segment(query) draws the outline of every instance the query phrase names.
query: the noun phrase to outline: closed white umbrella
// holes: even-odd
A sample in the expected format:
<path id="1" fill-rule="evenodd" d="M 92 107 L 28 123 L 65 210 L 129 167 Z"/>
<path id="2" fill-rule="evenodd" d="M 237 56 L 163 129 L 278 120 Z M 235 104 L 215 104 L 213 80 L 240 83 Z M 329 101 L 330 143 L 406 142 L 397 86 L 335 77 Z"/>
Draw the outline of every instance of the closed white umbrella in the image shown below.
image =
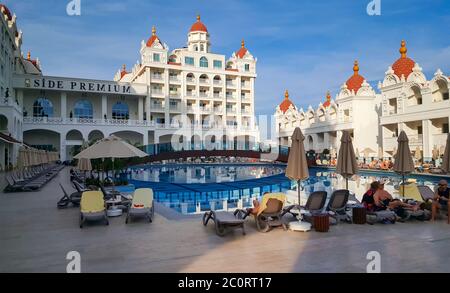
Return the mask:
<path id="1" fill-rule="evenodd" d="M 19 150 L 18 162 L 20 167 L 24 168 L 29 166 L 29 159 L 28 152 L 26 148 L 22 146 Z"/>
<path id="2" fill-rule="evenodd" d="M 446 144 L 445 150 L 443 156 L 443 161 L 441 167 L 444 172 L 449 173 L 450 173 L 450 134 L 448 134 Z"/>
<path id="3" fill-rule="evenodd" d="M 405 182 L 405 177 L 406 175 L 415 171 L 414 164 L 411 154 L 409 144 L 409 140 L 405 132 L 401 131 L 397 141 L 398 141 L 398 150 L 395 156 L 395 160 L 393 170 L 397 173 L 401 175 L 403 180 L 403 186 Z M 403 198 L 404 196 L 404 192 L 405 188 L 403 188 Z"/>
<path id="4" fill-rule="evenodd" d="M 348 189 L 348 179 L 354 175 L 358 172 L 358 165 L 356 159 L 351 137 L 347 131 L 343 131 L 341 139 L 341 144 L 337 161 L 336 172 L 341 175 L 346 179 L 346 189 Z"/>
<path id="5" fill-rule="evenodd" d="M 80 158 L 82 159 L 78 159 L 78 161 L 77 168 L 81 171 L 91 171 L 92 169 L 92 167 L 91 160 L 86 158 Z"/>

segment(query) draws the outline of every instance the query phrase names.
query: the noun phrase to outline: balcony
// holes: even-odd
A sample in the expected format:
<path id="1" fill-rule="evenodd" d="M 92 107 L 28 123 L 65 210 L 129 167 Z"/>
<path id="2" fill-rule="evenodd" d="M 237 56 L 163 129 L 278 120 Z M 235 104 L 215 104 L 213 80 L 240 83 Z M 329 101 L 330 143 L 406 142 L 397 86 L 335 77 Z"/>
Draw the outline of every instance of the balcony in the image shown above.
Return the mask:
<path id="1" fill-rule="evenodd" d="M 153 74 L 152 76 L 151 74 L 151 79 L 153 83 L 153 81 L 160 82 L 164 80 L 164 79 L 162 75 Z"/>
<path id="2" fill-rule="evenodd" d="M 59 125 L 87 125 L 94 126 L 98 125 L 107 126 L 140 126 L 145 127 L 154 126 L 154 123 L 150 121 L 138 120 L 130 120 L 108 119 L 97 119 L 75 118 L 49 117 L 23 117 L 23 124 L 40 125 L 55 125 L 56 127 Z"/>
<path id="3" fill-rule="evenodd" d="M 162 90 L 156 90 L 152 89 L 151 94 L 153 96 L 164 96 L 164 94 Z"/>
<path id="4" fill-rule="evenodd" d="M 227 87 L 235 87 L 236 86 L 235 82 L 231 81 L 227 81 L 226 84 Z"/>
<path id="5" fill-rule="evenodd" d="M 233 95 L 228 95 L 227 93 L 226 98 L 228 100 L 236 100 L 236 97 Z"/>
<path id="6" fill-rule="evenodd" d="M 187 112 L 191 113 L 195 113 L 196 111 L 196 107 L 194 106 L 187 106 L 186 109 Z"/>
<path id="7" fill-rule="evenodd" d="M 163 105 L 159 104 L 154 104 L 152 105 L 150 110 L 153 111 L 163 111 L 165 110 Z"/>
<path id="8" fill-rule="evenodd" d="M 211 112 L 211 107 L 203 106 L 205 107 L 200 107 L 200 111 L 204 113 L 211 113 L 212 111 Z"/>
<path id="9" fill-rule="evenodd" d="M 181 97 L 179 92 L 170 92 L 169 94 L 170 98 L 180 98 Z"/>
<path id="10" fill-rule="evenodd" d="M 199 81 L 200 84 L 209 85 L 210 83 L 208 79 L 204 79 L 200 78 Z"/>
<path id="11" fill-rule="evenodd" d="M 179 112 L 181 111 L 181 107 L 177 105 L 170 105 L 169 110 L 175 112 Z"/>
<path id="12" fill-rule="evenodd" d="M 221 80 L 214 80 L 213 83 L 214 86 L 222 86 L 222 84 L 223 84 Z"/>
<path id="13" fill-rule="evenodd" d="M 209 99 L 211 96 L 207 93 L 200 93 L 200 96 L 198 97 L 203 98 Z"/>
<path id="14" fill-rule="evenodd" d="M 218 93 L 214 93 L 213 96 L 213 98 L 218 99 L 222 99 L 223 97 L 223 95 Z"/>
<path id="15" fill-rule="evenodd" d="M 186 79 L 187 83 L 195 84 L 195 78 L 191 78 L 187 77 Z"/>
<path id="16" fill-rule="evenodd" d="M 218 114 L 222 114 L 223 110 L 223 108 L 221 107 L 214 107 L 214 113 Z"/>
<path id="17" fill-rule="evenodd" d="M 187 92 L 186 95 L 187 98 L 196 98 L 196 93 L 192 92 Z"/>
<path id="18" fill-rule="evenodd" d="M 227 114 L 236 114 L 236 109 L 231 108 L 227 108 L 226 110 Z"/>
<path id="19" fill-rule="evenodd" d="M 169 79 L 170 82 L 179 83 L 182 81 L 177 77 L 179 76 L 170 76 Z"/>

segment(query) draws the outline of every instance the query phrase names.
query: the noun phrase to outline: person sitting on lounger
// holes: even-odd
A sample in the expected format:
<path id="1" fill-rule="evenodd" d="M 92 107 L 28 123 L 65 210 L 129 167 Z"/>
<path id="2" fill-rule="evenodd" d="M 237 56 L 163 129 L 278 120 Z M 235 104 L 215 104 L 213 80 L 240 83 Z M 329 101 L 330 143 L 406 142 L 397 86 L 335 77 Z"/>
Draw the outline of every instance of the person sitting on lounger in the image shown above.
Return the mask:
<path id="1" fill-rule="evenodd" d="M 384 189 L 385 182 L 386 181 L 382 180 L 379 183 L 379 187 L 377 191 L 375 192 L 374 197 L 375 211 L 379 211 L 388 209 L 391 210 L 395 210 L 399 208 L 402 208 L 411 210 L 416 211 L 420 208 L 419 204 L 415 205 L 411 205 L 406 203 L 404 203 L 400 200 L 396 199 L 393 199 L 392 195 Z"/>
<path id="2" fill-rule="evenodd" d="M 449 197 L 450 193 L 450 189 L 446 180 L 442 180 L 440 181 L 439 181 L 437 190 L 436 190 L 433 202 L 432 215 L 432 221 L 434 221 L 437 214 L 440 210 L 441 209 L 445 211 L 446 209 L 448 212 L 450 205 Z"/>
<path id="3" fill-rule="evenodd" d="M 379 181 L 375 181 L 370 184 L 370 189 L 364 194 L 361 202 L 364 206 L 368 212 L 374 212 L 375 210 L 374 194 L 378 191 L 379 187 Z"/>

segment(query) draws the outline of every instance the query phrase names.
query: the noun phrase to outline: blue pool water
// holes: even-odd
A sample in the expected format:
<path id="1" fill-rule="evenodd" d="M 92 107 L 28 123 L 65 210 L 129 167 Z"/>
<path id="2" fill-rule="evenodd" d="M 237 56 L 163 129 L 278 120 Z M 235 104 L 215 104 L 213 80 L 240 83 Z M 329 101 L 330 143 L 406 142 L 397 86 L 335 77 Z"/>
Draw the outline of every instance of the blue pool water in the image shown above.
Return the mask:
<path id="1" fill-rule="evenodd" d="M 130 168 L 129 181 L 131 185 L 127 187 L 122 187 L 124 192 L 130 193 L 131 189 L 144 187 L 153 188 L 155 200 L 182 213 L 191 213 L 203 211 L 212 208 L 218 210 L 223 209 L 225 204 L 228 208 L 238 207 L 238 203 L 244 207 L 252 205 L 252 198 L 259 198 L 266 192 L 285 192 L 296 188 L 297 184 L 284 176 L 285 165 L 279 164 L 239 164 L 221 165 L 213 164 L 209 165 L 174 164 L 170 165 L 153 165 L 141 167 Z M 307 197 L 312 191 L 325 190 L 330 194 L 334 189 L 345 188 L 345 180 L 331 169 L 323 168 L 310 168 L 310 178 L 301 182 L 302 196 Z M 349 180 L 349 188 L 359 199 L 368 188 L 372 180 L 387 179 L 386 189 L 394 195 L 397 191 L 401 178 L 394 173 L 371 171 L 363 171 Z M 434 185 L 443 177 L 424 175 L 412 175 L 407 177 L 419 184 Z M 121 187 L 116 188 L 121 191 Z"/>

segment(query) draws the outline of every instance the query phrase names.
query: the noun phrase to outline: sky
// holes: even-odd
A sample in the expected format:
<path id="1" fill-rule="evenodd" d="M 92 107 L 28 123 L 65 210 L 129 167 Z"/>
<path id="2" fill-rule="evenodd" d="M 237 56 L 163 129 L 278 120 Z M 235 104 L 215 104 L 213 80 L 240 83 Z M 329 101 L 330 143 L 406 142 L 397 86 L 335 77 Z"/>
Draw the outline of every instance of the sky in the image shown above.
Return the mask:
<path id="1" fill-rule="evenodd" d="M 71 0 L 2 0 L 17 17 L 19 27 L 23 32 L 23 53 L 30 51 L 33 58 L 39 57 L 45 75 L 112 80 L 116 72 L 125 63 L 129 68 L 139 60 L 140 43 L 151 36 L 151 28 L 155 24 L 159 38 L 172 49 L 186 46 L 188 30 L 199 13 L 210 34 L 213 53 L 224 54 L 228 57 L 240 48 L 241 39 L 245 39 L 246 46 L 253 55 L 258 58 L 255 100 L 256 114 L 273 114 L 277 105 L 283 100 L 285 89 L 289 90 L 292 101 L 300 108 L 315 107 L 324 100 L 328 90 L 335 96 L 344 82 L 353 74 L 352 68 L 355 59 L 359 60 L 361 74 L 375 87 L 389 67 L 400 57 L 399 50 L 401 40 L 406 39 L 409 57 L 418 62 L 429 80 L 438 68 L 450 76 L 450 0 L 381 0 L 381 16 L 368 16 L 366 8 L 371 0 L 226 0 L 171 0 L 159 1 L 125 0 L 119 1 L 81 0 L 81 16 L 67 16 L 66 6 Z"/>

